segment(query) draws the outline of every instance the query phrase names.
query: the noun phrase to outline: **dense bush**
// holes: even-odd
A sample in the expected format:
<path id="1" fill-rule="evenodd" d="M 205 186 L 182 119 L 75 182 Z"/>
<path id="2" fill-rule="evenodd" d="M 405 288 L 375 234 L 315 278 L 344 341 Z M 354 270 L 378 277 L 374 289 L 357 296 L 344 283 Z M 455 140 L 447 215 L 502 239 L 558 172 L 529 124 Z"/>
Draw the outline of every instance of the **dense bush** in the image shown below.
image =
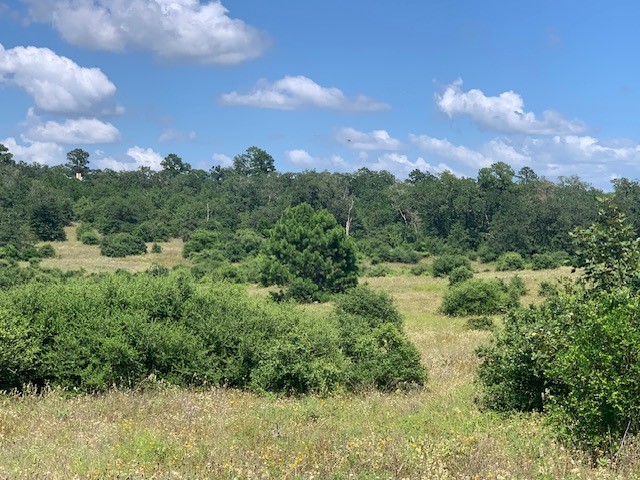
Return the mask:
<path id="1" fill-rule="evenodd" d="M 138 225 L 135 229 L 133 233 L 137 236 L 141 238 L 146 242 L 165 242 L 170 239 L 171 233 L 169 228 L 166 223 L 156 220 L 147 220 Z"/>
<path id="2" fill-rule="evenodd" d="M 145 242 L 140 238 L 134 235 L 127 233 L 115 233 L 117 234 L 108 235 L 103 238 L 100 247 L 101 254 L 110 257 L 123 257 L 131 255 L 138 255 L 146 252 L 147 250 Z"/>
<path id="3" fill-rule="evenodd" d="M 330 392 L 342 386 L 354 389 L 373 387 L 394 388 L 424 381 L 425 377 L 417 352 L 397 326 L 399 317 L 387 297 L 374 294 L 370 297 L 380 306 L 380 312 L 337 314 L 324 318 L 310 316 L 289 303 L 277 304 L 251 298 L 239 287 L 205 281 L 195 282 L 184 270 L 171 272 L 156 268 L 145 274 L 104 274 L 57 283 L 27 284 L 0 292 L 0 389 L 20 388 L 26 384 L 59 386 L 79 391 L 102 391 L 115 385 L 133 386 L 150 376 L 178 385 L 223 385 L 268 391 L 299 392 Z M 376 314 L 385 314 L 385 320 L 371 320 Z M 345 300 L 345 304 L 357 304 L 358 300 Z"/>
<path id="4" fill-rule="evenodd" d="M 218 249 L 220 241 L 218 233 L 210 230 L 201 229 L 197 229 L 190 234 L 183 247 L 183 256 L 186 258 L 193 258 L 195 254 L 197 254 L 207 250 L 213 250 Z"/>
<path id="5" fill-rule="evenodd" d="M 366 388 L 395 389 L 402 386 L 421 385 L 427 380 L 426 372 L 420 363 L 420 354 L 402 331 L 403 320 L 390 296 L 383 292 L 376 292 L 365 286 L 359 286 L 337 299 L 335 309 L 339 322 L 341 347 L 352 366 L 348 374 L 347 382 L 351 388 L 360 389 Z"/>
<path id="6" fill-rule="evenodd" d="M 506 271 L 521 270 L 525 268 L 525 264 L 524 260 L 520 254 L 516 252 L 508 252 L 501 255 L 496 261 L 496 270 L 501 271 Z"/>
<path id="7" fill-rule="evenodd" d="M 471 330 L 475 330 L 484 331 L 484 330 L 491 331 L 495 331 L 495 324 L 492 318 L 487 316 L 483 316 L 479 317 L 472 317 L 467 319 L 465 323 L 467 329 Z"/>
<path id="8" fill-rule="evenodd" d="M 584 266 L 584 275 L 575 283 L 564 282 L 556 287 L 545 286 L 546 298 L 542 304 L 510 313 L 504 323 L 504 329 L 491 344 L 479 350 L 482 362 L 477 373 L 484 387 L 483 404 L 498 410 L 544 410 L 548 413 L 562 439 L 591 453 L 593 457 L 615 454 L 625 439 L 640 434 L 640 425 L 637 420 L 640 414 L 640 330 L 637 325 L 640 314 L 640 297 L 637 293 L 638 271 L 640 267 L 640 242 L 634 231 L 617 210 L 606 203 L 598 223 L 576 232 L 578 251 Z"/>
<path id="9" fill-rule="evenodd" d="M 463 266 L 471 270 L 471 264 L 469 259 L 462 255 L 442 255 L 435 258 L 432 265 L 432 273 L 434 277 L 443 277 L 449 275 L 450 272 L 457 267 Z"/>
<path id="10" fill-rule="evenodd" d="M 532 255 L 532 264 L 531 268 L 535 270 L 554 269 L 562 266 L 567 256 L 565 252 L 556 252 L 552 253 L 540 253 Z"/>
<path id="11" fill-rule="evenodd" d="M 474 278 L 451 286 L 444 295 L 441 310 L 448 315 L 471 315 L 494 314 L 501 313 L 519 304 L 518 298 L 510 292 L 507 286 L 500 280 L 484 280 Z"/>
<path id="12" fill-rule="evenodd" d="M 413 265 L 410 269 L 410 273 L 416 276 L 421 276 L 426 274 L 430 271 L 429 266 L 424 263 L 419 263 L 415 265 Z"/>
<path id="13" fill-rule="evenodd" d="M 453 269 L 449 274 L 449 284 L 452 285 L 468 280 L 472 278 L 474 274 L 472 270 L 466 266 L 460 266 Z"/>
<path id="14" fill-rule="evenodd" d="M 81 222 L 78 226 L 76 230 L 76 236 L 77 240 L 84 244 L 89 245 L 99 245 L 102 239 L 96 229 L 86 222 Z"/>

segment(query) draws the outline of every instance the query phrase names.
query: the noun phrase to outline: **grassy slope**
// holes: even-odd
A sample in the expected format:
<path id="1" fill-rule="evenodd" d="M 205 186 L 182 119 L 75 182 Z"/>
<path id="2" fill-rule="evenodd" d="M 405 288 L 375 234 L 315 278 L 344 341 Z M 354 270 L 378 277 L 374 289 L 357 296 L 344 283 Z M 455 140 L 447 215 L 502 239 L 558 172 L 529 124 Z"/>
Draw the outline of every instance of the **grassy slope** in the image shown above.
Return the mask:
<path id="1" fill-rule="evenodd" d="M 473 372 L 476 365 L 474 349 L 489 338 L 488 333 L 465 330 L 464 319 L 444 317 L 437 310 L 448 281 L 424 277 L 397 276 L 365 279 L 372 287 L 392 293 L 406 317 L 406 329 L 420 350 L 431 375 L 429 385 L 423 390 L 405 393 L 289 398 L 265 397 L 227 389 L 196 391 L 157 386 L 133 392 L 115 391 L 101 397 L 86 396 L 67 398 L 59 392 L 21 397 L 0 396 L 0 478 L 376 478 L 479 479 L 634 478 L 635 455 L 631 449 L 621 456 L 621 470 L 591 467 L 556 444 L 537 415 L 524 415 L 507 418 L 479 410 L 474 402 Z M 520 272 L 531 292 L 526 301 L 534 301 L 538 282 L 569 272 Z M 92 257 L 90 268 L 79 261 L 72 266 L 91 270 L 105 267 Z M 488 272 L 478 275 L 487 278 L 497 274 Z M 321 312 L 327 306 L 309 306 Z M 64 256 L 52 263 L 67 261 Z"/>

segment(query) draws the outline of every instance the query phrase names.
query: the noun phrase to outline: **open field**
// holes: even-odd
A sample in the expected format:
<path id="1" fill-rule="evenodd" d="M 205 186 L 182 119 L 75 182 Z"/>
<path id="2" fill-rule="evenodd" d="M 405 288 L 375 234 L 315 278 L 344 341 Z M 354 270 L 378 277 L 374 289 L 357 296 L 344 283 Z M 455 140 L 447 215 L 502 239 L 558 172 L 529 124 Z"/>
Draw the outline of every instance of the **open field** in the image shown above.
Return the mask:
<path id="1" fill-rule="evenodd" d="M 466 330 L 464 318 L 445 317 L 437 311 L 448 280 L 402 275 L 364 279 L 371 287 L 391 293 L 406 318 L 406 330 L 419 349 L 430 378 L 426 388 L 406 393 L 352 395 L 289 397 L 263 396 L 227 389 L 184 390 L 150 382 L 134 391 L 113 391 L 105 395 L 70 397 L 63 392 L 0 396 L 0 479 L 138 478 L 301 478 L 512 479 L 619 479 L 640 478 L 637 447 L 630 446 L 618 456 L 618 466 L 591 467 L 585 460 L 556 443 L 539 415 L 521 415 L 505 417 L 480 410 L 474 401 L 477 391 L 473 381 L 477 361 L 474 354 L 476 347 L 489 339 L 490 333 Z M 60 258 L 51 260 L 50 266 L 98 271 L 122 268 L 92 255 L 73 260 L 73 249 L 97 248 L 74 245 L 72 235 L 67 250 L 55 245 Z M 571 273 L 569 268 L 555 271 L 519 272 L 529 290 L 524 302 L 535 302 L 538 283 Z M 180 261 L 178 245 L 165 249 L 166 265 Z M 151 264 L 125 259 L 128 269 L 143 269 Z M 511 277 L 513 272 L 482 272 L 478 277 Z M 303 307 L 322 312 L 326 304 Z"/>
<path id="2" fill-rule="evenodd" d="M 44 267 L 55 267 L 64 270 L 75 270 L 84 269 L 87 273 L 111 272 L 121 269 L 132 271 L 143 271 L 156 264 L 171 268 L 179 264 L 189 264 L 190 262 L 182 257 L 183 242 L 179 239 L 172 239 L 168 242 L 157 242 L 162 248 L 162 253 L 156 254 L 148 253 L 144 255 L 132 256 L 121 258 L 112 258 L 100 255 L 99 245 L 85 245 L 76 239 L 76 226 L 69 226 L 64 229 L 68 240 L 61 242 L 48 242 L 54 246 L 56 253 L 56 258 L 44 259 L 41 264 Z M 147 252 L 151 251 L 152 242 L 147 247 Z"/>

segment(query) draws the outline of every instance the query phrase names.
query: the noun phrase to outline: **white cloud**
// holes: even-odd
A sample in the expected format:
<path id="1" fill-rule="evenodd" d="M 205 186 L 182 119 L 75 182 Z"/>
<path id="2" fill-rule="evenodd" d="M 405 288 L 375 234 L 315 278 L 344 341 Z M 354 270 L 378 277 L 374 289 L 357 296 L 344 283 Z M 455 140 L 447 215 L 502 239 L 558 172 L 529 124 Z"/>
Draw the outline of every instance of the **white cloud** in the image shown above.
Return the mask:
<path id="1" fill-rule="evenodd" d="M 27 145 L 20 145 L 12 136 L 0 142 L 13 154 L 14 160 L 29 163 L 38 163 L 44 165 L 56 165 L 64 163 L 66 160 L 65 152 L 61 146 L 53 142 L 45 142 L 31 141 L 22 137 L 22 141 Z"/>
<path id="2" fill-rule="evenodd" d="M 71 60 L 63 56 L 59 56 L 47 48 L 27 47 L 17 47 L 6 50 L 0 43 L 0 84 L 5 83 L 15 85 L 25 90 L 28 95 L 32 97 L 37 107 L 43 111 L 61 113 L 80 113 L 92 111 L 115 93 L 117 87 L 97 68 L 89 68 L 81 67 Z"/>
<path id="3" fill-rule="evenodd" d="M 307 167 L 315 169 L 326 169 L 330 168 L 338 170 L 342 170 L 349 169 L 345 161 L 342 157 L 335 155 L 328 157 L 319 157 L 313 156 L 305 150 L 301 149 L 295 149 L 285 152 L 285 158 L 293 164 Z"/>
<path id="4" fill-rule="evenodd" d="M 229 17 L 227 9 L 218 1 L 202 3 L 198 0 L 25 0 L 29 7 L 31 21 L 51 23 L 66 41 L 74 45 L 93 49 L 120 52 L 132 49 L 151 51 L 160 59 L 186 61 L 203 64 L 235 64 L 258 57 L 263 53 L 269 43 L 264 34 L 240 20 Z"/>
<path id="5" fill-rule="evenodd" d="M 164 160 L 162 156 L 150 148 L 144 149 L 135 145 L 127 150 L 126 154 L 134 160 L 135 166 L 134 170 L 143 167 L 148 167 L 153 170 L 162 170 L 161 162 Z"/>
<path id="6" fill-rule="evenodd" d="M 220 165 L 222 167 L 229 167 L 233 166 L 233 159 L 230 157 L 224 154 L 218 153 L 214 153 L 212 157 L 212 158 L 216 164 Z"/>
<path id="7" fill-rule="evenodd" d="M 410 172 L 416 169 L 436 174 L 448 171 L 458 176 L 461 176 L 445 163 L 440 163 L 437 165 L 433 165 L 425 161 L 422 157 L 418 157 L 415 162 L 410 161 L 407 156 L 396 153 L 388 153 L 379 157 L 375 163 L 367 165 L 368 168 L 375 170 L 386 170 L 399 177 L 406 178 Z"/>
<path id="8" fill-rule="evenodd" d="M 427 135 L 410 135 L 410 141 L 420 149 L 450 160 L 454 160 L 460 162 L 466 166 L 474 169 L 478 169 L 489 166 L 493 163 L 493 160 L 479 152 L 468 148 L 464 146 L 455 146 L 446 139 L 439 139 L 431 137 Z"/>
<path id="9" fill-rule="evenodd" d="M 249 94 L 240 94 L 236 92 L 221 95 L 220 100 L 225 105 L 238 105 L 285 110 L 293 110 L 308 107 L 324 108 L 344 111 L 363 112 L 384 110 L 390 108 L 387 104 L 381 103 L 362 95 L 351 98 L 347 97 L 340 89 L 333 87 L 328 88 L 320 85 L 305 76 L 287 76 L 273 83 L 263 80 L 259 81 L 255 88 Z"/>
<path id="10" fill-rule="evenodd" d="M 51 121 L 31 127 L 25 134 L 26 137 L 33 141 L 62 143 L 63 144 L 84 144 L 111 143 L 117 141 L 119 137 L 119 132 L 117 128 L 110 123 L 105 123 L 95 118 L 80 118 L 78 119 L 70 119 L 62 123 Z"/>
<path id="11" fill-rule="evenodd" d="M 386 130 L 375 130 L 369 133 L 361 132 L 349 127 L 340 129 L 335 136 L 336 141 L 349 147 L 354 149 L 366 151 L 390 151 L 399 150 L 402 146 L 400 141 L 391 137 Z"/>
<path id="12" fill-rule="evenodd" d="M 173 141 L 185 142 L 189 142 L 195 140 L 196 136 L 196 131 L 183 132 L 173 128 L 167 128 L 159 135 L 158 141 L 161 143 Z"/>
<path id="13" fill-rule="evenodd" d="M 491 130 L 512 133 L 520 133 L 540 135 L 555 135 L 578 134 L 586 131 L 586 125 L 578 120 L 568 120 L 558 113 L 548 109 L 542 113 L 542 118 L 538 119 L 535 114 L 524 110 L 524 101 L 520 95 L 512 91 L 503 92 L 498 96 L 486 96 L 481 90 L 475 89 L 463 92 L 461 88 L 463 80 L 458 80 L 448 86 L 443 94 L 435 96 L 436 102 L 440 110 L 450 117 L 457 115 L 467 115 L 480 125 Z"/>

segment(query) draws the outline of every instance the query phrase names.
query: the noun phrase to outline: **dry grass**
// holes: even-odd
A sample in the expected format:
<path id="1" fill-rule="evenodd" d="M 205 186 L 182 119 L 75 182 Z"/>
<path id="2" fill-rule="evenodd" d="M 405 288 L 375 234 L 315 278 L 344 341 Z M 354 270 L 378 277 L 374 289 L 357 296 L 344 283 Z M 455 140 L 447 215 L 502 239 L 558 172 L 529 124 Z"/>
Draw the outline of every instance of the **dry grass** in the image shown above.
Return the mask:
<path id="1" fill-rule="evenodd" d="M 58 391 L 42 395 L 0 396 L 0 479 L 132 478 L 219 479 L 233 478 L 322 479 L 330 478 L 389 479 L 623 479 L 640 478 L 639 448 L 632 444 L 620 456 L 620 468 L 594 467 L 556 443 L 538 415 L 503 417 L 479 410 L 474 401 L 475 348 L 489 338 L 490 333 L 465 330 L 464 319 L 441 316 L 437 310 L 448 281 L 426 277 L 399 276 L 365 279 L 371 287 L 391 293 L 407 318 L 406 328 L 429 370 L 430 380 L 426 388 L 406 393 L 351 395 L 290 398 L 257 395 L 228 389 L 188 390 L 156 385 L 137 391 L 115 391 L 99 396 L 69 397 Z M 536 301 L 537 284 L 562 272 L 519 272 L 530 290 L 530 301 Z M 312 305 L 307 308 L 322 311 L 328 306 Z M 251 288 L 256 295 L 264 295 L 263 289 Z"/>
<path id="2" fill-rule="evenodd" d="M 157 242 L 162 248 L 162 253 L 156 254 L 148 253 L 144 255 L 131 256 L 122 258 L 111 258 L 100 255 L 99 245 L 84 245 L 76 239 L 76 226 L 65 227 L 67 240 L 63 242 L 49 242 L 54 246 L 56 253 L 56 258 L 42 260 L 42 267 L 59 268 L 63 270 L 78 270 L 83 269 L 89 273 L 112 272 L 121 269 L 132 271 L 143 271 L 156 264 L 171 268 L 180 264 L 189 264 L 189 261 L 182 257 L 183 243 L 181 239 L 172 239 L 168 242 Z M 146 251 L 151 252 L 152 243 L 148 243 Z"/>

